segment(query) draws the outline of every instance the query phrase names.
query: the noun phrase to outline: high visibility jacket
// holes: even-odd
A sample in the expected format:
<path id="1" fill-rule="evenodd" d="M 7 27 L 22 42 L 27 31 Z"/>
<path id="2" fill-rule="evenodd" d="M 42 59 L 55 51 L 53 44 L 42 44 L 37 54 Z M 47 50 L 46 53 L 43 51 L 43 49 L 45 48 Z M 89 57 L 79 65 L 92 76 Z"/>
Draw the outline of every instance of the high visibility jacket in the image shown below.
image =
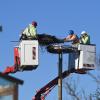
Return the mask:
<path id="1" fill-rule="evenodd" d="M 29 26 L 23 31 L 23 35 L 24 34 L 28 37 L 36 38 L 37 32 L 36 28 L 32 25 L 30 23 Z"/>
<path id="2" fill-rule="evenodd" d="M 81 43 L 84 44 L 90 44 L 90 36 L 88 35 L 86 35 L 81 38 Z"/>

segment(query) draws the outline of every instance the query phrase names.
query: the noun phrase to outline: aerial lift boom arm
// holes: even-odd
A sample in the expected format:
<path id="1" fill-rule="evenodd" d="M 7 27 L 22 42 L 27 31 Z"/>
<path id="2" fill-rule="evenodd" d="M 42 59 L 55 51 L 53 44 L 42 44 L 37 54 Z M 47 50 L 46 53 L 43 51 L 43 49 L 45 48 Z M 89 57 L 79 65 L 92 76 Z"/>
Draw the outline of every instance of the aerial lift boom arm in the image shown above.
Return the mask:
<path id="1" fill-rule="evenodd" d="M 33 100 L 44 100 L 47 95 L 53 88 L 54 87 L 58 84 L 58 78 L 60 77 L 57 77 L 51 81 L 43 87 L 38 91 L 37 92 L 34 97 Z M 70 69 L 72 70 L 64 71 L 62 74 L 62 79 L 63 79 L 68 76 L 70 75 L 68 74 L 75 72 L 75 70 L 74 69 Z"/>
<path id="2" fill-rule="evenodd" d="M 18 50 L 17 48 L 14 48 L 14 65 L 13 66 L 9 66 L 4 70 L 3 74 L 15 73 L 20 70 L 18 68 L 18 67 L 20 64 L 20 60 Z"/>

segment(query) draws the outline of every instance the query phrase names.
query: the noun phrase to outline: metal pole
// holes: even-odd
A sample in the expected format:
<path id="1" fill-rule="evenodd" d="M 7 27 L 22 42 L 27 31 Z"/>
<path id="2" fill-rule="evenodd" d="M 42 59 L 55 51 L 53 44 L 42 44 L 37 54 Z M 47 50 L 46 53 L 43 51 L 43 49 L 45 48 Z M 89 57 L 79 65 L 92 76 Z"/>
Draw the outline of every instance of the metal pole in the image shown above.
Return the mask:
<path id="1" fill-rule="evenodd" d="M 58 72 L 58 77 L 59 75 L 58 82 L 58 100 L 62 100 L 62 53 L 59 53 L 59 57 L 58 61 L 59 59 Z"/>
<path id="2" fill-rule="evenodd" d="M 2 32 L 2 26 L 0 24 L 0 32 Z"/>

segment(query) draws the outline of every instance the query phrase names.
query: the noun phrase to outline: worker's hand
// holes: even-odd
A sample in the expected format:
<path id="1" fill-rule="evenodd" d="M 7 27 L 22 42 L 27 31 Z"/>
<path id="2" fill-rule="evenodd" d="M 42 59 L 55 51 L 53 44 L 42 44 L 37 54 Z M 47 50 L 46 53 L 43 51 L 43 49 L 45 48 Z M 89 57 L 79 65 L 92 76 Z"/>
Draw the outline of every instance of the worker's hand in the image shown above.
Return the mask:
<path id="1" fill-rule="evenodd" d="M 65 37 L 64 42 L 71 42 L 73 40 L 66 39 Z"/>
<path id="2" fill-rule="evenodd" d="M 27 38 L 28 37 L 24 34 L 22 34 L 20 38 L 20 40 L 26 40 Z"/>
<path id="3" fill-rule="evenodd" d="M 66 38 L 63 39 L 65 43 L 66 41 L 67 43 L 67 39 Z"/>

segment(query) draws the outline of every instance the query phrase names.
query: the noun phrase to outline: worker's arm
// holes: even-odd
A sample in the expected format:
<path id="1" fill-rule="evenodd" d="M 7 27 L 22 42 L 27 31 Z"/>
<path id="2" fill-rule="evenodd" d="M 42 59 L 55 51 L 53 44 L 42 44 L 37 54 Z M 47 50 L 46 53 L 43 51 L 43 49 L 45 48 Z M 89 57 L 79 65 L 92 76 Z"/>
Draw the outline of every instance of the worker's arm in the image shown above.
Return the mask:
<path id="1" fill-rule="evenodd" d="M 27 34 L 28 32 L 28 28 L 24 28 L 26 29 L 21 33 L 23 34 Z"/>
<path id="2" fill-rule="evenodd" d="M 72 41 L 76 39 L 76 35 L 74 35 L 69 39 Z"/>
<path id="3" fill-rule="evenodd" d="M 64 39 L 65 42 L 69 42 L 74 40 L 76 37 L 76 35 L 71 35 L 73 36 L 69 35 Z"/>
<path id="4" fill-rule="evenodd" d="M 70 35 L 68 35 L 65 39 L 64 37 L 64 42 L 68 42 L 70 39 Z"/>
<path id="5" fill-rule="evenodd" d="M 27 28 L 23 31 L 22 32 L 20 36 L 20 39 L 18 40 L 26 40 L 27 38 L 27 34 L 26 33 L 28 32 Z"/>

